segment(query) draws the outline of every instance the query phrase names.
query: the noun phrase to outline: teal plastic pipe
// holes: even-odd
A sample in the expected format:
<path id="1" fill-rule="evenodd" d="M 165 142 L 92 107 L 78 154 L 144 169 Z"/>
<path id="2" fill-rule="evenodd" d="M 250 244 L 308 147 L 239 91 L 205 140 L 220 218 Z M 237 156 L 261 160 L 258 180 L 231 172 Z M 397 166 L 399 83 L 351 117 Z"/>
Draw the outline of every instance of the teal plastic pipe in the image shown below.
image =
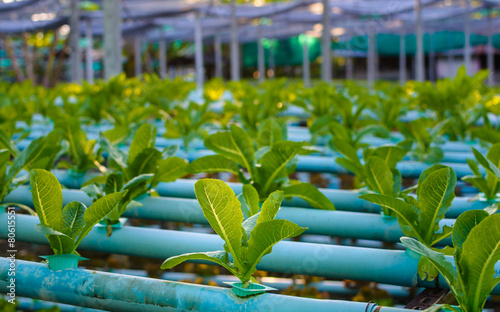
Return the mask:
<path id="1" fill-rule="evenodd" d="M 17 308 L 23 311 L 30 311 L 49 310 L 55 307 L 57 307 L 56 311 L 61 312 L 105 312 L 104 310 L 100 310 L 63 304 L 57 303 L 36 299 L 27 298 L 21 297 L 16 296 L 16 300 L 18 304 Z"/>
<path id="2" fill-rule="evenodd" d="M 17 260 L 16 279 L 16 293 L 21 296 L 113 311 L 128 312 L 145 311 L 149 312 L 182 311 L 216 311 L 220 312 L 249 311 L 287 311 L 291 312 L 316 311 L 333 311 L 364 312 L 368 311 L 395 312 L 404 312 L 404 309 L 390 308 L 380 308 L 373 304 L 357 302 L 334 300 L 321 300 L 279 295 L 268 293 L 244 299 L 235 296 L 229 288 L 225 288 L 175 282 L 79 269 L 70 269 L 59 271 L 52 271 L 44 264 Z M 9 259 L 1 257 L 0 262 L 0 287 L 2 292 L 6 293 L 8 276 Z"/>
<path id="3" fill-rule="evenodd" d="M 285 275 L 300 274 L 324 277 L 337 280 L 348 279 L 411 287 L 442 288 L 448 287 L 443 277 L 431 282 L 419 280 L 417 273 L 418 259 L 408 256 L 404 251 L 305 243 L 282 241 L 275 245 L 271 254 L 264 256 L 257 269 L 267 271 L 284 273 Z M 223 241 L 216 235 L 132 227 L 126 226 L 113 232 L 112 237 L 107 237 L 104 228 L 94 228 L 82 242 L 79 248 L 81 255 L 85 256 L 84 250 L 90 250 L 124 255 L 163 259 L 185 253 L 223 250 Z M 38 218 L 24 215 L 16 215 L 16 240 L 40 244 L 48 244 L 45 235 L 34 230 L 35 225 L 39 223 Z M 0 237 L 7 237 L 7 214 L 3 212 L 0 216 Z M 500 294 L 500 284 L 494 289 L 493 294 Z M 496 272 L 500 272 L 500 265 L 496 264 Z"/>
<path id="4" fill-rule="evenodd" d="M 381 210 L 379 206 L 358 198 L 360 194 L 359 191 L 326 189 L 320 188 L 319 190 L 334 204 L 337 210 L 357 212 L 362 212 L 379 213 Z M 175 182 L 167 183 L 160 183 L 156 189 L 161 196 L 167 197 L 190 198 L 195 198 L 194 189 L 194 184 L 197 180 L 185 179 L 179 179 Z M 466 197 L 456 197 L 453 202 L 452 206 L 446 214 L 446 218 L 456 218 L 463 212 L 467 210 L 487 208 L 488 204 L 483 202 Z M 73 174 L 68 171 L 56 170 L 52 171 L 62 185 L 71 189 L 79 189 L 84 182 L 95 176 L 95 174 L 90 173 L 78 175 Z M 303 207 L 311 207 L 307 202 L 299 198 L 293 198 L 289 201 L 284 201 L 282 206 Z M 227 184 L 231 187 L 236 194 L 242 193 L 242 184 L 228 182 Z"/>
<path id="5" fill-rule="evenodd" d="M 300 208 L 283 207 L 279 212 L 277 218 L 289 220 L 303 227 L 308 227 L 307 233 L 312 234 L 330 235 L 336 237 L 363 239 L 391 242 L 399 242 L 403 234 L 396 219 L 383 217 L 379 214 L 375 214 Z M 160 197 L 146 197 L 138 201 L 144 206 L 129 208 L 123 216 L 137 218 L 203 224 L 208 224 L 197 201 L 193 199 L 165 198 Z M 6 197 L 5 202 L 14 202 L 33 207 L 32 197 L 27 187 L 19 187 Z M 63 195 L 64 205 L 69 202 L 74 201 L 82 202 L 88 207 L 92 202 L 85 192 L 63 189 Z M 439 224 L 451 226 L 455 223 L 455 219 L 445 219 Z M 451 245 L 451 239 L 441 241 L 442 244 Z"/>

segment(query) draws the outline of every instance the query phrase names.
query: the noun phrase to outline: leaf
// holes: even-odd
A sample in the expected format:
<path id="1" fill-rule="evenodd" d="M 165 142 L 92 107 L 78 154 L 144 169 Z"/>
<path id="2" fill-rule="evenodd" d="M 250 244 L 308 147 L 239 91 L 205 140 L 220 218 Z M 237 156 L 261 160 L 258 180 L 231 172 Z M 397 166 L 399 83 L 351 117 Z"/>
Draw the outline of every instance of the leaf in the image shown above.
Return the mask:
<path id="1" fill-rule="evenodd" d="M 66 234 L 69 237 L 74 240 L 81 230 L 85 225 L 85 222 L 83 217 L 86 210 L 86 206 L 79 202 L 70 202 L 63 208 L 62 213 L 62 232 Z"/>
<path id="2" fill-rule="evenodd" d="M 462 249 L 463 245 L 467 238 L 471 230 L 489 215 L 486 211 L 482 210 L 470 210 L 462 213 L 457 219 L 453 227 L 452 234 L 453 247 Z"/>
<path id="3" fill-rule="evenodd" d="M 439 147 L 435 146 L 430 148 L 425 160 L 426 163 L 429 164 L 433 164 L 438 163 L 442 161 L 444 157 L 444 153 L 442 149 Z"/>
<path id="4" fill-rule="evenodd" d="M 39 232 L 47 235 L 62 236 L 67 236 L 67 235 L 61 232 L 57 231 L 46 225 L 41 223 L 35 225 L 35 230 Z"/>
<path id="5" fill-rule="evenodd" d="M 156 181 L 165 183 L 172 182 L 186 175 L 187 171 L 186 169 L 188 165 L 184 159 L 175 156 L 164 159 L 159 162 L 158 170 L 156 171 L 155 176 L 152 183 L 156 183 Z"/>
<path id="6" fill-rule="evenodd" d="M 109 141 L 112 144 L 117 144 L 122 142 L 128 137 L 130 130 L 128 126 L 124 125 L 122 126 L 118 125 L 113 128 L 106 131 L 103 134 Z"/>
<path id="7" fill-rule="evenodd" d="M 373 155 L 382 158 L 385 162 L 391 169 L 396 167 L 396 164 L 405 158 L 406 152 L 402 147 L 392 145 L 388 145 L 386 146 L 382 146 L 377 148 L 373 151 Z"/>
<path id="8" fill-rule="evenodd" d="M 259 213 L 260 208 L 259 201 L 260 203 L 259 195 L 257 191 L 253 186 L 249 184 L 245 184 L 242 188 L 242 195 L 246 204 L 247 205 L 249 210 L 249 214 L 246 216 L 250 217 L 258 213 Z"/>
<path id="9" fill-rule="evenodd" d="M 61 187 L 56 177 L 51 173 L 42 169 L 35 169 L 31 171 L 30 178 L 31 190 L 34 206 L 41 223 L 57 231 L 62 231 L 62 206 L 63 200 Z"/>
<path id="10" fill-rule="evenodd" d="M 394 197 L 386 195 L 374 194 L 365 194 L 358 197 L 361 199 L 363 199 L 378 205 L 382 207 L 385 207 L 393 211 L 396 215 L 398 219 L 398 222 L 402 230 L 405 235 L 414 237 L 421 240 L 421 238 L 417 226 L 418 215 L 414 208 L 414 206 Z"/>
<path id="11" fill-rule="evenodd" d="M 284 192 L 285 197 L 297 197 L 306 200 L 312 207 L 320 209 L 331 210 L 335 210 L 334 204 L 320 191 L 312 184 L 304 182 L 281 188 Z"/>
<path id="12" fill-rule="evenodd" d="M 334 159 L 336 163 L 346 169 L 347 171 L 351 172 L 357 176 L 362 177 L 364 176 L 363 169 L 362 165 L 361 164 L 357 162 L 353 162 L 345 158 L 338 157 Z"/>
<path id="13" fill-rule="evenodd" d="M 287 139 L 283 135 L 283 126 L 278 120 L 274 119 L 268 119 L 260 124 L 257 139 L 259 147 L 266 146 L 271 146 L 275 143 Z"/>
<path id="14" fill-rule="evenodd" d="M 212 150 L 217 153 L 227 157 L 231 159 L 248 170 L 252 167 L 254 159 L 255 148 L 252 142 L 244 130 L 234 125 L 230 125 L 231 132 L 218 132 L 207 137 L 204 142 L 205 147 Z"/>
<path id="15" fill-rule="evenodd" d="M 413 238 L 407 237 L 402 237 L 401 240 L 402 244 L 406 246 L 409 249 L 423 256 L 428 258 L 431 263 L 436 267 L 443 276 L 452 290 L 453 290 L 456 295 L 459 286 L 458 284 L 458 275 L 450 262 L 446 261 L 445 256 L 441 253 L 435 251 L 429 248 L 423 244 Z"/>
<path id="16" fill-rule="evenodd" d="M 144 151 L 146 150 L 155 149 L 156 128 L 152 124 L 145 123 L 139 128 L 135 134 L 130 146 L 129 151 L 128 162 L 129 166 L 134 163 L 137 157 L 144 156 Z"/>
<path id="17" fill-rule="evenodd" d="M 87 209 L 84 214 L 84 219 L 85 225 L 80 232 L 76 241 L 74 249 L 76 249 L 79 244 L 84 237 L 88 234 L 95 224 L 96 224 L 110 213 L 121 200 L 123 196 L 127 193 L 127 190 L 121 192 L 109 194 L 101 198 L 96 201 L 89 207 Z"/>
<path id="18" fill-rule="evenodd" d="M 113 160 L 120 169 L 121 173 L 125 173 L 125 168 L 127 168 L 127 160 L 126 162 L 127 157 L 126 154 L 121 151 L 110 143 L 107 138 L 102 135 L 101 136 L 100 141 L 99 143 L 101 148 L 104 152 L 108 153 L 108 157 Z"/>
<path id="19" fill-rule="evenodd" d="M 246 272 L 243 274 L 249 278 L 252 275 L 256 268 L 256 266 L 260 261 L 263 256 L 271 252 L 274 245 L 280 241 L 287 238 L 294 237 L 303 233 L 308 228 L 303 228 L 287 220 L 270 220 L 263 222 L 258 222 L 251 232 L 251 236 L 248 242 L 248 247 L 244 249 L 245 266 Z"/>
<path id="20" fill-rule="evenodd" d="M 420 210 L 419 221 L 419 230 L 424 240 L 421 242 L 426 243 L 430 246 L 434 234 L 439 228 L 439 221 L 443 219 L 446 212 L 449 208 L 455 196 L 454 191 L 456 183 L 456 174 L 451 168 L 447 167 L 432 171 L 421 184 L 419 179 L 419 186 L 417 190 L 418 206 Z"/>
<path id="21" fill-rule="evenodd" d="M 474 175 L 477 176 L 482 176 L 482 174 L 480 173 L 478 165 L 474 160 L 470 159 L 466 159 L 466 161 Z"/>
<path id="22" fill-rule="evenodd" d="M 161 152 L 154 148 L 147 148 L 138 154 L 133 162 L 129 164 L 127 170 L 129 178 L 137 176 L 142 174 L 155 173 L 157 169 L 159 163 L 162 158 Z"/>
<path id="23" fill-rule="evenodd" d="M 123 187 L 124 182 L 124 178 L 122 174 L 120 173 L 112 173 L 107 177 L 104 189 L 105 194 L 109 194 L 121 191 Z"/>
<path id="24" fill-rule="evenodd" d="M 264 202 L 261 209 L 259 216 L 257 220 L 257 224 L 268 221 L 273 220 L 276 216 L 280 208 L 281 203 L 283 199 L 283 191 L 276 191 L 272 193 L 271 193 L 267 199 Z"/>
<path id="25" fill-rule="evenodd" d="M 235 275 L 236 269 L 229 261 L 228 253 L 224 251 L 213 251 L 211 252 L 201 252 L 189 253 L 177 256 L 171 257 L 165 260 L 161 266 L 161 269 L 170 269 L 181 263 L 185 261 L 192 260 L 201 260 L 214 262 L 222 266 L 227 269 Z"/>
<path id="26" fill-rule="evenodd" d="M 209 155 L 198 158 L 189 164 L 187 168 L 188 172 L 193 173 L 203 173 L 226 172 L 230 172 L 237 175 L 240 170 L 238 163 L 224 156 L 220 155 Z"/>
<path id="27" fill-rule="evenodd" d="M 457 264 L 464 269 L 461 273 L 462 280 L 466 286 L 466 294 L 465 294 L 468 310 L 481 310 L 487 298 L 494 287 L 500 280 L 494 278 L 495 270 L 494 266 L 500 259 L 500 214 L 494 214 L 483 219 L 477 226 L 473 227 L 463 245 L 461 256 Z"/>
<path id="28" fill-rule="evenodd" d="M 240 268 L 239 261 L 242 237 L 242 227 L 243 215 L 241 209 L 240 204 L 231 188 L 221 180 L 209 179 L 201 179 L 196 182 L 194 186 L 196 196 L 205 216 L 212 228 L 225 242 L 225 250 L 231 254 L 236 267 Z"/>
<path id="29" fill-rule="evenodd" d="M 366 174 L 367 172 L 366 182 L 370 190 L 385 195 L 392 195 L 394 190 L 394 183 L 393 174 L 388 164 L 381 158 L 377 156 L 370 156 L 365 164 Z"/>
<path id="30" fill-rule="evenodd" d="M 485 157 L 479 152 L 474 148 L 472 148 L 475 157 L 478 162 L 482 166 L 487 170 L 493 174 L 499 179 L 500 179 L 500 169 L 488 159 Z"/>
<path id="31" fill-rule="evenodd" d="M 168 146 L 163 150 L 162 154 L 162 158 L 165 159 L 175 156 L 175 155 L 179 150 L 179 146 L 177 145 L 170 145 L 172 146 Z"/>

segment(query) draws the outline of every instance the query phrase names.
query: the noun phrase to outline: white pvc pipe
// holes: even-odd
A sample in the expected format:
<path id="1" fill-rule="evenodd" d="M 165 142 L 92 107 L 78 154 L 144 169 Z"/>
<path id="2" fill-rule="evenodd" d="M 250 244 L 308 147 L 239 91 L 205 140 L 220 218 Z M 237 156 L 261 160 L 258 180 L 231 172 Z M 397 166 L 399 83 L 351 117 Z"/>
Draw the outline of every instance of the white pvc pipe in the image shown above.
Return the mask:
<path id="1" fill-rule="evenodd" d="M 195 38 L 195 61 L 196 81 L 196 85 L 198 90 L 203 90 L 204 78 L 204 73 L 203 52 L 202 29 L 202 21 L 200 13 L 196 13 L 195 24 L 195 32 L 194 36 Z"/>
<path id="2" fill-rule="evenodd" d="M 332 78 L 331 57 L 331 48 L 330 19 L 330 7 L 329 0 L 322 0 L 323 4 L 323 8 L 322 23 L 323 27 L 322 32 L 322 73 L 321 71 L 322 76 L 322 80 L 329 82 Z"/>
<path id="3" fill-rule="evenodd" d="M 93 37 L 91 24 L 91 20 L 89 19 L 86 23 L 86 39 L 87 43 L 86 50 L 86 56 L 85 60 L 86 66 L 86 81 L 89 83 L 93 83 L 94 72 L 93 69 L 93 60 L 92 56 L 93 46 Z"/>
<path id="4" fill-rule="evenodd" d="M 416 27 L 416 44 L 417 48 L 416 55 L 416 81 L 424 81 L 425 79 L 424 59 L 423 42 L 423 31 L 421 13 L 420 0 L 415 0 Z"/>
<path id="5" fill-rule="evenodd" d="M 401 27 L 400 36 L 400 41 L 399 62 L 399 79 L 400 85 L 404 85 L 406 82 L 406 54 L 405 41 L 406 33 L 404 27 Z"/>

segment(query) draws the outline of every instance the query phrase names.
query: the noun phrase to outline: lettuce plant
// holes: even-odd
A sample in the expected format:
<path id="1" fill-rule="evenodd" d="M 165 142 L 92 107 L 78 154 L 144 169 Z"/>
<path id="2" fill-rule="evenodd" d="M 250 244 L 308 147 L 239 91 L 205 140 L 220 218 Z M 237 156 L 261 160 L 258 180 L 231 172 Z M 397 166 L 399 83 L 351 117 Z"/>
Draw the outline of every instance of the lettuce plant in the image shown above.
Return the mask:
<path id="1" fill-rule="evenodd" d="M 197 181 L 194 186 L 196 196 L 205 216 L 212 228 L 224 241 L 224 250 L 207 252 L 198 252 L 185 254 L 168 258 L 161 266 L 162 269 L 169 269 L 185 261 L 192 260 L 204 260 L 213 262 L 222 266 L 236 276 L 242 283 L 245 289 L 255 280 L 252 276 L 263 256 L 271 252 L 273 246 L 281 240 L 297 236 L 307 230 L 290 221 L 275 219 L 283 197 L 283 191 L 274 191 L 263 204 L 261 212 L 245 220 L 242 213 L 239 202 L 231 188 L 221 180 L 203 179 Z M 229 253 L 232 257 L 232 263 L 229 258 Z"/>
<path id="2" fill-rule="evenodd" d="M 61 136 L 58 132 L 54 131 L 45 136 L 38 138 L 32 141 L 23 151 L 19 152 L 15 146 L 11 142 L 7 141 L 10 145 L 12 149 L 0 149 L 0 203 L 12 190 L 25 183 L 29 180 L 29 175 L 20 175 L 24 170 L 41 169 L 51 170 L 55 162 L 60 156 L 62 149 L 60 144 Z M 16 204 L 12 204 L 30 211 L 31 209 L 23 205 Z M 11 156 L 14 156 L 14 161 L 10 162 Z M 10 203 L 4 204 L 9 205 Z"/>
<path id="3" fill-rule="evenodd" d="M 487 154 L 486 157 L 479 152 L 474 147 L 472 150 L 476 159 L 477 163 L 471 159 L 467 159 L 467 162 L 474 175 L 469 175 L 462 178 L 463 181 L 470 183 L 482 192 L 487 200 L 497 199 L 500 191 L 500 143 L 492 145 Z M 482 166 L 486 171 L 486 175 L 484 178 L 479 169 L 478 164 Z"/>
<path id="4" fill-rule="evenodd" d="M 112 193 L 127 190 L 127 194 L 123 196 L 112 212 L 106 216 L 105 221 L 108 226 L 108 235 L 111 235 L 112 224 L 118 223 L 121 216 L 127 209 L 133 206 L 138 206 L 142 205 L 133 199 L 149 192 L 153 192 L 155 187 L 161 182 L 171 182 L 185 175 L 187 165 L 186 161 L 178 157 L 173 156 L 178 147 L 170 147 L 161 152 L 155 148 L 156 134 L 156 128 L 149 124 L 143 124 L 137 131 L 131 143 L 128 153 L 123 152 L 114 146 L 104 137 L 101 138 L 100 144 L 103 151 L 108 152 L 109 166 L 114 172 L 99 176 L 86 182 L 82 190 L 95 200 Z"/>
<path id="5" fill-rule="evenodd" d="M 495 286 L 500 282 L 500 278 L 495 276 L 495 265 L 500 259 L 500 214 L 489 215 L 484 210 L 471 210 L 463 213 L 458 217 L 452 231 L 454 266 L 446 259 L 443 253 L 432 249 L 418 241 L 409 237 L 401 238 L 402 243 L 408 248 L 419 254 L 430 262 L 441 274 L 448 284 L 459 305 L 462 312 L 477 312 L 482 311 L 486 301 Z M 437 305 L 428 311 L 438 311 L 443 307 L 459 312 L 456 308 L 448 305 Z"/>
<path id="6" fill-rule="evenodd" d="M 55 255 L 64 254 L 77 254 L 76 249 L 83 239 L 99 221 L 107 215 L 126 193 L 126 191 L 114 193 L 108 195 L 96 201 L 87 209 L 84 204 L 77 202 L 70 202 L 63 209 L 62 205 L 63 201 L 61 186 L 55 176 L 51 173 L 42 169 L 35 169 L 31 171 L 30 184 L 31 182 L 33 202 L 40 221 L 36 226 L 36 230 L 46 235 L 52 249 Z"/>
<path id="7" fill-rule="evenodd" d="M 443 219 L 455 196 L 454 191 L 457 179 L 455 173 L 452 168 L 437 164 L 423 171 L 418 181 L 418 185 L 416 191 L 417 197 L 405 196 L 403 200 L 394 196 L 378 194 L 365 194 L 360 196 L 360 198 L 394 211 L 401 229 L 406 236 L 414 237 L 421 243 L 430 248 L 440 241 L 450 236 L 452 232 L 449 226 L 440 227 L 439 222 Z M 427 276 L 428 280 L 432 280 L 437 276 L 437 272 L 423 257 L 419 263 L 419 274 L 423 279 Z"/>
<path id="8" fill-rule="evenodd" d="M 289 180 L 288 176 L 295 171 L 298 155 L 302 153 L 307 153 L 311 151 L 304 148 L 304 143 L 285 141 L 278 135 L 270 136 L 262 136 L 261 140 L 266 140 L 271 146 L 264 146 L 256 150 L 254 143 L 243 129 L 234 124 L 230 126 L 230 131 L 220 132 L 211 135 L 205 139 L 204 145 L 218 154 L 201 157 L 189 164 L 188 172 L 195 173 L 229 172 L 238 176 L 241 183 L 251 185 L 257 190 L 261 202 L 276 190 L 283 190 L 285 197 L 299 197 L 310 203 L 313 208 L 335 210 L 334 206 L 313 184 Z"/>
<path id="9" fill-rule="evenodd" d="M 406 140 L 400 143 L 400 146 L 406 146 L 412 159 L 430 164 L 439 163 L 444 157 L 443 150 L 437 145 L 443 143 L 441 136 L 444 128 L 449 121 L 448 119 L 433 126 L 434 121 L 426 118 L 420 118 L 409 122 L 408 126 L 405 124 L 401 125 L 400 130 L 405 136 Z M 416 146 L 412 148 L 414 142 Z"/>

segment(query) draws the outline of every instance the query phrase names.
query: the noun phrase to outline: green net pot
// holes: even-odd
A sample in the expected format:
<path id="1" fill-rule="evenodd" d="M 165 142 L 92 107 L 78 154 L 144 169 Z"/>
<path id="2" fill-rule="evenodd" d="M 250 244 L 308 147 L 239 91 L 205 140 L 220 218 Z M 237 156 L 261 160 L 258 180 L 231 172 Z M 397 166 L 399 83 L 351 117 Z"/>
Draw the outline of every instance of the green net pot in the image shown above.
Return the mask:
<path id="1" fill-rule="evenodd" d="M 500 193 L 497 193 L 495 198 L 491 199 L 488 199 L 486 198 L 484 193 L 479 193 L 479 197 L 478 200 L 484 202 L 492 204 L 499 203 L 500 203 Z"/>
<path id="2" fill-rule="evenodd" d="M 128 218 L 119 218 L 118 222 L 111 224 L 111 226 L 113 229 L 113 230 L 122 228 L 128 220 Z M 102 219 L 104 220 L 98 221 L 100 222 L 96 224 L 95 227 L 104 229 L 106 230 L 108 225 L 106 221 L 106 220 Z"/>
<path id="3" fill-rule="evenodd" d="M 243 288 L 243 283 L 239 282 L 223 282 L 226 284 L 232 286 L 232 290 L 235 295 L 243 298 L 247 297 L 264 293 L 268 291 L 276 290 L 277 289 L 267 286 L 256 283 L 251 283 L 247 288 Z"/>
<path id="4" fill-rule="evenodd" d="M 40 258 L 46 259 L 48 262 L 48 267 L 52 270 L 57 271 L 67 269 L 76 269 L 78 266 L 78 262 L 81 260 L 87 260 L 89 259 L 83 257 L 72 254 L 59 254 L 61 255 L 40 256 Z"/>

